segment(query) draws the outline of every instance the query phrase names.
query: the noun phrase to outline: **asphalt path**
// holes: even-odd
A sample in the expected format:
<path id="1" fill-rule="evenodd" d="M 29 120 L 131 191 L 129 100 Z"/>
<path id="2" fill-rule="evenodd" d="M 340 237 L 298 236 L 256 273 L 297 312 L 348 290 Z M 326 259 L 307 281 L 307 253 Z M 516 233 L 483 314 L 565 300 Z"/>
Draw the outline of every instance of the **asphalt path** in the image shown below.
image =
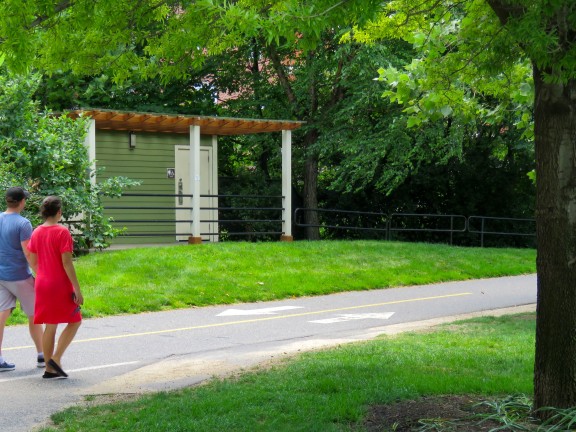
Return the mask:
<path id="1" fill-rule="evenodd" d="M 381 334 L 409 330 L 470 316 L 508 313 L 524 309 L 533 310 L 536 299 L 536 275 L 521 276 L 446 283 L 421 286 L 343 293 L 326 296 L 299 298 L 279 301 L 198 308 L 85 320 L 63 360 L 63 367 L 71 377 L 60 380 L 46 380 L 41 378 L 43 371 L 35 366 L 35 351 L 25 326 L 8 327 L 4 334 L 3 356 L 16 364 L 16 371 L 0 372 L 0 390 L 2 397 L 0 430 L 4 432 L 30 431 L 47 421 L 51 414 L 71 405 L 81 402 L 89 395 L 96 397 L 123 393 L 127 394 L 166 390 L 197 384 L 209 378 L 239 371 L 299 352 L 369 339 Z"/>

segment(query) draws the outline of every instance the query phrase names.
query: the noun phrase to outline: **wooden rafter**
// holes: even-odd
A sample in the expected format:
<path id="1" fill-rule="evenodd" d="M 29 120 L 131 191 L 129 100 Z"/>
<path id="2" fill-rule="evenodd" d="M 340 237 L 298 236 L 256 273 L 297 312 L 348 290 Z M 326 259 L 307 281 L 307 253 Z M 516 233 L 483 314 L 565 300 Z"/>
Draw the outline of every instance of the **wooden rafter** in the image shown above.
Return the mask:
<path id="1" fill-rule="evenodd" d="M 96 121 L 96 129 L 115 130 L 123 130 L 171 133 L 188 134 L 190 126 L 200 126 L 201 133 L 207 135 L 235 135 L 276 132 L 284 130 L 294 130 L 302 126 L 304 122 L 283 120 L 249 119 L 208 116 L 194 116 L 129 112 L 94 109 L 70 111 L 68 115 L 75 118 L 81 116 L 90 117 Z"/>

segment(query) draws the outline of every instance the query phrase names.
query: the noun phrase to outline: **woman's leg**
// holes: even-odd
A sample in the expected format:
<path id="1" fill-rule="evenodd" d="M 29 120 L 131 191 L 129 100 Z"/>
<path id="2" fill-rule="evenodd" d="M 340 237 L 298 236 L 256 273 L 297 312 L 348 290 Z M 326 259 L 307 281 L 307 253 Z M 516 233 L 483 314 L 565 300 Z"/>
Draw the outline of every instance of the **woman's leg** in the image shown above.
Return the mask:
<path id="1" fill-rule="evenodd" d="M 81 324 L 81 321 L 78 322 L 70 323 L 69 322 L 59 337 L 57 346 L 55 351 L 51 357 L 57 364 L 61 366 L 61 358 L 64 353 L 74 338 Z M 45 360 L 48 362 L 48 359 Z"/>
<path id="2" fill-rule="evenodd" d="M 49 360 L 51 359 L 54 353 L 55 339 L 58 324 L 46 324 L 42 338 L 42 342 L 43 350 L 45 358 L 47 372 L 55 373 L 56 371 L 48 365 Z"/>

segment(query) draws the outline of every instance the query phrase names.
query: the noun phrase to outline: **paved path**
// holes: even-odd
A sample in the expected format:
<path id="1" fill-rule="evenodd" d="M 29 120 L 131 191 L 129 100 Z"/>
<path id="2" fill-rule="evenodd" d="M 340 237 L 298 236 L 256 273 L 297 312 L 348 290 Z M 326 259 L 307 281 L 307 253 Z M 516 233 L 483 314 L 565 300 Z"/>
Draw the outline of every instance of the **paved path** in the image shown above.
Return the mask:
<path id="1" fill-rule="evenodd" d="M 4 356 L 17 365 L 16 371 L 0 373 L 2 412 L 0 416 L 0 430 L 7 432 L 29 431 L 49 418 L 51 414 L 65 407 L 82 401 L 86 395 L 128 394 L 171 389 L 196 384 L 212 377 L 251 367 L 292 353 L 372 338 L 382 333 L 392 333 L 425 327 L 465 317 L 532 310 L 536 301 L 536 275 L 521 276 L 336 294 L 328 296 L 300 298 L 282 301 L 187 309 L 174 311 L 85 320 L 74 342 L 66 353 L 63 366 L 70 375 L 68 380 L 41 380 L 42 370 L 35 368 L 35 353 L 25 326 L 7 327 L 3 348 Z"/>

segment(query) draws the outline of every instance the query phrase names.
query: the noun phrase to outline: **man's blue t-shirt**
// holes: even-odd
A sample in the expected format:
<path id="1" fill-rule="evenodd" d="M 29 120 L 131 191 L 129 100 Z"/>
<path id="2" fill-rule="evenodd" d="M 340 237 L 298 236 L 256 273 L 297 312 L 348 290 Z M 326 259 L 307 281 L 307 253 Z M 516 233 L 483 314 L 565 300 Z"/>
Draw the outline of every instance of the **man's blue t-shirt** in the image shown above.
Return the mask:
<path id="1" fill-rule="evenodd" d="M 24 280 L 30 277 L 31 273 L 26 258 L 22 249 L 21 242 L 31 239 L 32 227 L 30 221 L 17 213 L 0 213 L 0 280 L 9 281 L 15 281 Z"/>

